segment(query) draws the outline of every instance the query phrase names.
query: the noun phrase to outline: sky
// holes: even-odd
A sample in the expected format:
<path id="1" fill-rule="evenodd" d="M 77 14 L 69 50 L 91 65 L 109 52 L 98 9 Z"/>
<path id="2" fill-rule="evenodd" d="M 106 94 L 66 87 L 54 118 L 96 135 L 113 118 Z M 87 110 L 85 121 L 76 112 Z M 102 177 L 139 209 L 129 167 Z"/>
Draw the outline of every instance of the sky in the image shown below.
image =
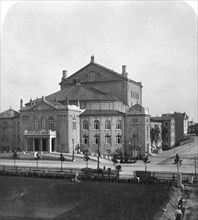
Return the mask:
<path id="1" fill-rule="evenodd" d="M 128 78 L 143 84 L 143 106 L 149 109 L 151 116 L 160 115 L 164 113 L 186 112 L 193 121 L 197 122 L 198 109 L 197 70 L 197 1 L 191 1 L 189 6 L 188 2 L 179 1 L 154 1 L 31 1 L 11 2 L 7 3 L 1 2 L 1 76 L 0 113 L 10 108 L 20 110 L 20 98 L 25 103 L 32 99 L 51 94 L 61 89 L 59 85 L 62 75 L 62 70 L 67 70 L 69 76 L 89 63 L 91 55 L 95 55 L 95 62 L 115 71 L 121 73 L 123 65 L 127 65 Z"/>

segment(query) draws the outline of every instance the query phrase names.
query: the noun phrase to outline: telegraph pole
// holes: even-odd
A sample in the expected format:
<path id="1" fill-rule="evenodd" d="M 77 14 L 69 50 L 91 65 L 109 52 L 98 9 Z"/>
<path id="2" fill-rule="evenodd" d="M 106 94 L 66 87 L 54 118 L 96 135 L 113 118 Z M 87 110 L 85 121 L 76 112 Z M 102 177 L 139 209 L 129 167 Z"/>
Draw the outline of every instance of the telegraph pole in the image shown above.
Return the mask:
<path id="1" fill-rule="evenodd" d="M 99 172 L 99 158 L 100 154 L 99 149 L 99 138 L 100 138 L 99 134 L 97 134 L 98 146 L 98 151 L 97 164 L 97 169 Z"/>
<path id="2" fill-rule="evenodd" d="M 72 155 L 72 161 L 74 161 L 74 139 L 72 139 L 73 150 Z"/>

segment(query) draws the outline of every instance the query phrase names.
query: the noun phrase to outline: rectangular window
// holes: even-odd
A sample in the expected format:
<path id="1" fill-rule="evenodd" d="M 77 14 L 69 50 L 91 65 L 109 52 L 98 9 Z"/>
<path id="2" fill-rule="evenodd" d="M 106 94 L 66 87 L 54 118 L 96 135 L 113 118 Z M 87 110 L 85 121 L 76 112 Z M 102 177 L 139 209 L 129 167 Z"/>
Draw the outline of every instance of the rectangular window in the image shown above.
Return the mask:
<path id="1" fill-rule="evenodd" d="M 84 134 L 83 137 L 83 144 L 88 145 L 88 134 Z"/>
<path id="2" fill-rule="evenodd" d="M 117 135 L 116 136 L 116 143 L 119 144 L 121 143 L 121 135 L 119 134 Z"/>
<path id="3" fill-rule="evenodd" d="M 107 134 L 105 136 L 105 143 L 107 144 L 111 144 L 111 135 Z"/>
<path id="4" fill-rule="evenodd" d="M 94 137 L 94 144 L 99 144 L 99 134 L 95 134 Z"/>
<path id="5" fill-rule="evenodd" d="M 76 130 L 76 121 L 73 121 L 73 130 Z"/>

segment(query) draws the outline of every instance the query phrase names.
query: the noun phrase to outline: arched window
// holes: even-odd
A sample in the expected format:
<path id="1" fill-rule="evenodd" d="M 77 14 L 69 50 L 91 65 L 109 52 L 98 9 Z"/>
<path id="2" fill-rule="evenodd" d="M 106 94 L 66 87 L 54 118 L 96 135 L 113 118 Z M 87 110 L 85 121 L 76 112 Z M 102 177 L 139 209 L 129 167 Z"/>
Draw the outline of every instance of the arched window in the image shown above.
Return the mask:
<path id="1" fill-rule="evenodd" d="M 83 137 L 83 144 L 88 145 L 88 136 L 89 138 L 88 134 L 84 134 Z"/>
<path id="2" fill-rule="evenodd" d="M 121 129 L 121 120 L 117 120 L 116 123 L 116 129 Z"/>
<path id="3" fill-rule="evenodd" d="M 34 129 L 35 131 L 39 130 L 39 122 L 37 118 L 35 118 L 34 121 Z"/>
<path id="4" fill-rule="evenodd" d="M 99 144 L 99 138 L 100 138 L 99 134 L 95 134 L 94 137 L 94 144 Z"/>
<path id="5" fill-rule="evenodd" d="M 76 130 L 76 118 L 74 116 L 73 121 L 73 130 Z"/>
<path id="6" fill-rule="evenodd" d="M 107 134 L 105 136 L 105 143 L 107 144 L 111 144 L 111 135 Z"/>
<path id="7" fill-rule="evenodd" d="M 121 138 L 123 137 L 119 134 L 117 134 L 116 137 L 116 143 L 119 144 L 121 143 Z"/>
<path id="8" fill-rule="evenodd" d="M 147 138 L 149 138 L 149 127 L 147 125 Z"/>
<path id="9" fill-rule="evenodd" d="M 89 127 L 88 122 L 89 121 L 85 120 L 83 122 L 83 130 L 88 130 Z"/>
<path id="10" fill-rule="evenodd" d="M 94 129 L 96 130 L 100 129 L 99 122 L 100 121 L 96 120 L 94 122 Z"/>
<path id="11" fill-rule="evenodd" d="M 96 73 L 94 72 L 90 72 L 89 75 L 89 81 L 95 81 L 96 77 Z"/>
<path id="12" fill-rule="evenodd" d="M 41 120 L 41 130 L 45 130 L 46 128 L 46 122 L 44 116 Z"/>
<path id="13" fill-rule="evenodd" d="M 49 119 L 49 130 L 54 130 L 54 119 L 55 118 L 51 117 Z"/>
<path id="14" fill-rule="evenodd" d="M 105 123 L 105 129 L 109 129 L 107 130 L 111 129 L 111 124 L 109 120 L 106 120 Z"/>

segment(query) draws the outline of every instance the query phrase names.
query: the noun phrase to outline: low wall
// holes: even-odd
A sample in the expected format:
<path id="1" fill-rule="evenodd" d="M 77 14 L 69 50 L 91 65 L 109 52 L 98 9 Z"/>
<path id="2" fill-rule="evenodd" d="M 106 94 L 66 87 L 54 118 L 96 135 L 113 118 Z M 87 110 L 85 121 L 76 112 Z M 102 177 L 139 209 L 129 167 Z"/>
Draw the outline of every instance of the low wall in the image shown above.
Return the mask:
<path id="1" fill-rule="evenodd" d="M 182 141 L 179 143 L 179 147 L 180 146 L 190 143 L 194 141 L 194 139 L 187 139 L 189 140 Z"/>

